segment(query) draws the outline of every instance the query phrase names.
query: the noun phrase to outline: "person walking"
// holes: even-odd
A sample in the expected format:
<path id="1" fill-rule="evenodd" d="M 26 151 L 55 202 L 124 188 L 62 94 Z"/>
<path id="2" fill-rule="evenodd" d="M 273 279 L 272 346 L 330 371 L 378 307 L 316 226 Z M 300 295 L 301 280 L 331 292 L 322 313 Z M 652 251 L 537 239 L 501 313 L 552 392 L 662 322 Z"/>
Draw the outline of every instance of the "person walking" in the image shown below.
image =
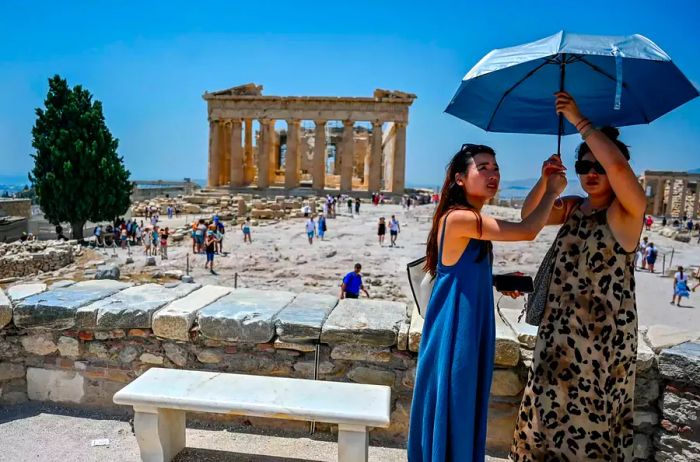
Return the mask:
<path id="1" fill-rule="evenodd" d="M 688 283 L 689 276 L 686 272 L 685 274 L 683 266 L 678 266 L 678 270 L 674 276 L 673 291 L 673 295 L 672 299 L 670 303 L 680 307 L 680 302 L 682 297 L 688 298 L 690 295 L 690 291 Z"/>
<path id="2" fill-rule="evenodd" d="M 204 242 L 204 247 L 206 255 L 205 270 L 209 265 L 210 274 L 217 275 L 213 268 L 214 261 L 214 257 L 217 246 L 217 239 L 215 234 L 216 230 L 216 226 L 212 224 L 206 232 L 206 236 Z"/>
<path id="3" fill-rule="evenodd" d="M 168 255 L 167 251 L 168 249 L 169 227 L 166 227 L 160 231 L 160 254 L 162 259 L 168 259 Z"/>
<path id="4" fill-rule="evenodd" d="M 251 227 L 251 222 L 250 217 L 246 217 L 245 221 L 241 224 L 241 229 L 243 233 L 244 243 L 249 242 L 247 243 L 252 244 Z"/>
<path id="5" fill-rule="evenodd" d="M 318 221 L 318 233 L 317 231 L 318 237 L 322 240 L 324 240 L 325 232 L 327 231 L 327 227 L 326 218 L 324 214 L 320 214 Z"/>
<path id="6" fill-rule="evenodd" d="M 650 273 L 654 273 L 654 268 L 655 264 L 658 254 L 658 249 L 654 245 L 654 243 L 650 242 L 646 250 L 646 259 L 647 267 Z"/>
<path id="7" fill-rule="evenodd" d="M 635 258 L 635 267 L 637 267 L 637 262 L 641 259 L 641 269 L 646 269 L 647 264 L 646 259 L 646 255 L 648 244 L 648 237 L 644 236 L 638 247 L 638 249 Z"/>
<path id="8" fill-rule="evenodd" d="M 360 209 L 361 199 L 358 197 L 356 197 L 355 200 L 355 214 L 359 215 Z"/>
<path id="9" fill-rule="evenodd" d="M 158 250 L 159 252 L 158 246 L 160 239 L 159 230 L 158 226 L 154 226 L 151 235 L 152 255 L 154 256 L 158 255 Z"/>
<path id="10" fill-rule="evenodd" d="M 306 232 L 309 243 L 311 246 L 313 243 L 313 239 L 315 235 L 316 229 L 316 225 L 314 221 L 314 217 L 310 216 L 305 225 Z"/>
<path id="11" fill-rule="evenodd" d="M 652 223 L 653 225 L 653 217 L 652 219 L 651 215 L 648 215 L 645 220 L 645 227 L 646 231 L 651 231 Z"/>
<path id="12" fill-rule="evenodd" d="M 390 237 L 390 247 L 395 247 L 396 243 L 397 237 L 400 231 L 400 226 L 398 221 L 393 214 L 389 223 Z"/>
<path id="13" fill-rule="evenodd" d="M 348 197 L 347 202 L 348 213 L 352 216 L 353 214 L 353 201 L 351 197 Z"/>
<path id="14" fill-rule="evenodd" d="M 371 298 L 362 281 L 361 268 L 362 268 L 360 263 L 356 263 L 354 267 L 354 271 L 347 273 L 343 279 L 341 285 L 339 299 L 350 298 L 358 299 L 360 295 L 360 291 L 364 292 L 367 298 Z"/>
<path id="15" fill-rule="evenodd" d="M 225 234 L 225 227 L 223 221 L 217 218 L 216 222 L 215 220 L 216 228 L 218 253 L 223 253 L 223 241 Z"/>
<path id="16" fill-rule="evenodd" d="M 565 92 L 557 92 L 555 107 L 581 134 L 583 141 L 577 149 L 575 170 L 586 197 L 572 196 L 564 198 L 554 207 L 549 208 L 549 224 L 561 225 L 554 244 L 556 255 L 528 378 L 517 417 L 510 457 L 513 462 L 606 460 L 617 461 L 633 461 L 633 428 L 635 377 L 638 338 L 635 293 L 634 255 L 640 239 L 647 199 L 629 162 L 629 149 L 618 138 L 618 129 L 607 127 L 599 130 L 581 114 L 573 97 Z M 525 200 L 520 214 L 526 218 L 541 201 L 544 181 L 542 177 Z M 544 164 L 564 167 L 559 156 L 553 155 Z"/>
<path id="17" fill-rule="evenodd" d="M 386 230 L 386 225 L 384 216 L 379 218 L 378 226 L 378 230 L 377 232 L 378 236 L 378 240 L 380 247 L 384 245 L 383 244 L 385 238 Z"/>
<path id="18" fill-rule="evenodd" d="M 495 315 L 492 285 L 492 241 L 532 240 L 543 227 L 555 200 L 566 184 L 563 168 L 554 166 L 549 169 L 545 192 L 534 212 L 518 223 L 507 222 L 482 214 L 483 205 L 497 193 L 500 182 L 500 173 L 494 150 L 487 146 L 464 144 L 448 165 L 439 203 L 435 211 L 427 241 L 425 271 L 435 277 L 432 295 L 426 308 L 411 407 L 408 443 L 408 460 L 412 462 L 484 462 L 485 456 L 488 408 L 495 352 Z"/>

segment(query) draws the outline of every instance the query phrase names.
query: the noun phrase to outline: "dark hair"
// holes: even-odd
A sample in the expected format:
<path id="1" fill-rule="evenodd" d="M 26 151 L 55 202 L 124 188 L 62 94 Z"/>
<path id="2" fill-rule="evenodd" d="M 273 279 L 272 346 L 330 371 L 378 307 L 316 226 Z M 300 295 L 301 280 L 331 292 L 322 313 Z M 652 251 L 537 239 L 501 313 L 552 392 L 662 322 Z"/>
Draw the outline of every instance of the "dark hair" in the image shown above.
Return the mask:
<path id="1" fill-rule="evenodd" d="M 446 176 L 440 194 L 440 198 L 434 214 L 432 226 L 427 241 L 425 271 L 435 276 L 438 262 L 438 232 L 440 221 L 445 214 L 452 209 L 463 209 L 475 211 L 478 218 L 477 229 L 481 234 L 481 222 L 479 212 L 469 203 L 462 187 L 457 184 L 455 180 L 456 174 L 466 172 L 469 165 L 474 162 L 474 156 L 481 153 L 496 155 L 495 151 L 489 146 L 469 144 L 465 144 L 453 157 L 446 168 Z M 481 246 L 477 261 L 483 260 L 487 255 L 491 257 L 492 247 L 490 241 L 479 241 Z"/>
<path id="2" fill-rule="evenodd" d="M 618 140 L 620 132 L 617 128 L 610 126 L 605 126 L 599 130 L 608 137 L 615 144 L 626 159 L 629 160 L 630 156 L 629 150 L 627 145 Z M 577 147 L 577 161 L 580 161 L 587 154 L 591 152 L 590 148 L 584 141 Z"/>
<path id="3" fill-rule="evenodd" d="M 362 265 L 360 263 L 356 263 L 354 266 L 355 269 L 361 269 Z"/>

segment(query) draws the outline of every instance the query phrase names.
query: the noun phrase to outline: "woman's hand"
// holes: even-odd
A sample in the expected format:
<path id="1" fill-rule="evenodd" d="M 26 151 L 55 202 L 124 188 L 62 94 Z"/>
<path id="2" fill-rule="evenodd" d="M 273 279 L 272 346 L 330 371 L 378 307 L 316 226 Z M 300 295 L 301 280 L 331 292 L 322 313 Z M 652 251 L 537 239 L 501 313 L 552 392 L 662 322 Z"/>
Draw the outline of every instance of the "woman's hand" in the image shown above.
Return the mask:
<path id="1" fill-rule="evenodd" d="M 564 171 L 559 171 L 550 175 L 547 179 L 546 188 L 546 192 L 559 196 L 563 192 L 567 185 L 567 180 Z"/>
<path id="2" fill-rule="evenodd" d="M 566 171 L 566 168 L 563 164 L 559 155 L 554 154 L 546 160 L 542 165 L 541 173 L 541 177 L 546 180 L 551 174 Z"/>
<path id="3" fill-rule="evenodd" d="M 555 105 L 557 114 L 562 114 L 571 124 L 575 126 L 585 118 L 581 113 L 575 100 L 570 94 L 564 91 L 555 93 L 556 98 Z"/>
<path id="4" fill-rule="evenodd" d="M 519 291 L 501 291 L 500 293 L 505 296 L 515 299 L 519 298 L 519 297 L 524 295 L 525 294 Z M 524 273 L 515 271 L 517 272 L 507 273 L 507 275 L 521 276 L 524 276 Z"/>

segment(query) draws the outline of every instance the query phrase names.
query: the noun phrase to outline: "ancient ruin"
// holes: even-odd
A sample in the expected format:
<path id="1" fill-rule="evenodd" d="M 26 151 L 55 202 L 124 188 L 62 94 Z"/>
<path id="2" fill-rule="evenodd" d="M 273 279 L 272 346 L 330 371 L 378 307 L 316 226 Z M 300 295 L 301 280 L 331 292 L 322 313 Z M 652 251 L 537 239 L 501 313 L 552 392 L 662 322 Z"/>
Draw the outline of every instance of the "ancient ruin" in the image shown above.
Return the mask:
<path id="1" fill-rule="evenodd" d="M 665 171 L 647 171 L 639 179 L 645 190 L 648 200 L 647 213 L 658 216 L 676 217 L 680 218 L 684 216 L 697 220 L 700 203 L 700 173 L 696 173 Z"/>
<path id="2" fill-rule="evenodd" d="M 208 106 L 208 118 L 210 126 L 208 188 L 227 186 L 232 190 L 283 188 L 287 190 L 305 188 L 320 192 L 327 190 L 403 193 L 405 185 L 406 147 L 406 128 L 408 121 L 408 111 L 416 95 L 397 91 L 375 90 L 373 97 L 298 97 L 262 96 L 262 86 L 250 84 L 202 95 Z M 276 121 L 286 121 L 286 128 L 278 130 Z M 372 126 L 355 126 L 357 122 L 368 122 Z M 313 120 L 313 127 L 305 123 Z"/>

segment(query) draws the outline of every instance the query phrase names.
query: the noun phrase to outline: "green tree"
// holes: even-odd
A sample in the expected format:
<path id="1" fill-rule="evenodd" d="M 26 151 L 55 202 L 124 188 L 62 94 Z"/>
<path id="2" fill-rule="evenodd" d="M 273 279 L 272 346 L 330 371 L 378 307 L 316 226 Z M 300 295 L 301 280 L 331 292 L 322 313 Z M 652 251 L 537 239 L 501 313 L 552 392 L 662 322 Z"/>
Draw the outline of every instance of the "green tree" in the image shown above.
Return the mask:
<path id="1" fill-rule="evenodd" d="M 35 165 L 29 176 L 35 190 L 41 209 L 50 223 L 57 225 L 61 222 L 70 222 L 74 239 L 82 239 L 83 227 L 87 220 L 95 222 L 111 220 L 125 213 L 129 207 L 132 185 L 128 178 L 130 174 L 123 164 L 123 158 L 117 154 L 118 140 L 112 136 L 105 123 L 101 102 L 92 100 L 92 95 L 80 85 L 70 88 L 66 80 L 55 74 L 49 81 L 49 90 L 43 108 L 36 108 L 37 119 L 32 130 Z"/>

